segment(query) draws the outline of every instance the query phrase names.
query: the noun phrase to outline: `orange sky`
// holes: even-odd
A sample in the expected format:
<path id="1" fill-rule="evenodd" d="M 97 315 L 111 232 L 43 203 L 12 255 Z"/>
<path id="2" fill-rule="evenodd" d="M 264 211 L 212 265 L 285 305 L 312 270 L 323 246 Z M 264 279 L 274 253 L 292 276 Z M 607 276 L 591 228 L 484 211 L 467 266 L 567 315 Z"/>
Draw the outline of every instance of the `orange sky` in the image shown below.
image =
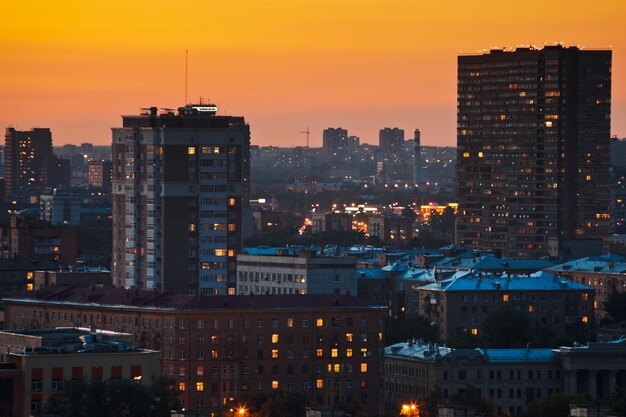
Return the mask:
<path id="1" fill-rule="evenodd" d="M 121 125 L 120 114 L 134 114 L 145 106 L 178 107 L 184 103 L 185 48 L 190 48 L 189 99 L 202 96 L 218 104 L 222 113 L 245 116 L 251 126 L 253 144 L 291 146 L 305 143 L 305 136 L 297 133 L 311 127 L 311 146 L 320 146 L 322 129 L 329 126 L 346 128 L 365 142 L 377 143 L 378 129 L 387 126 L 404 128 L 408 138 L 414 128 L 421 128 L 423 143 L 430 145 L 454 145 L 456 141 L 456 58 L 459 52 L 474 52 L 494 46 L 511 46 L 559 41 L 589 48 L 613 48 L 613 81 L 612 134 L 626 138 L 626 1 L 547 0 L 535 1 L 311 0 L 145 1 L 26 0 L 0 2 L 0 47 L 4 56 L 0 68 L 0 125 L 26 130 L 35 126 L 52 128 L 54 144 L 89 142 L 109 145 L 111 137 L 110 127 Z"/>

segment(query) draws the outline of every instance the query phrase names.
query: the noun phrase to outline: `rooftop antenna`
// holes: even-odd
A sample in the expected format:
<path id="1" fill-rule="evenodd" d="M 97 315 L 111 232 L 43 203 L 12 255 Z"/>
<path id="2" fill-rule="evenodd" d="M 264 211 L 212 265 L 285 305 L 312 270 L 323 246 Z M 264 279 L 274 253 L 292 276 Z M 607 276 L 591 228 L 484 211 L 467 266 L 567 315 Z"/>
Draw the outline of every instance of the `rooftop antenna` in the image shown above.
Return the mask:
<path id="1" fill-rule="evenodd" d="M 304 134 L 306 134 L 306 147 L 309 148 L 309 139 L 310 131 L 308 126 L 306 129 L 306 131 L 302 131 L 299 133 Z"/>
<path id="2" fill-rule="evenodd" d="M 186 57 L 185 64 L 185 107 L 188 103 L 187 97 L 188 91 L 188 49 L 186 49 L 185 54 L 186 52 L 185 59 Z"/>

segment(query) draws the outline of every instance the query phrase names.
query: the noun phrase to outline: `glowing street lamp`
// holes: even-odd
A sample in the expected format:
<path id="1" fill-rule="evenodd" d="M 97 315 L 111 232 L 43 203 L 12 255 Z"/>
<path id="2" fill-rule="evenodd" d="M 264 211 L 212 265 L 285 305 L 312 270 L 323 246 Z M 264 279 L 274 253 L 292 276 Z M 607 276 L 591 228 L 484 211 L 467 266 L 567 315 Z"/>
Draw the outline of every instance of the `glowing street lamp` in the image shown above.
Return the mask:
<path id="1" fill-rule="evenodd" d="M 402 404 L 400 414 L 403 415 L 411 417 L 418 417 L 420 416 L 419 407 L 418 405 L 414 403 L 409 403 L 411 404 Z"/>

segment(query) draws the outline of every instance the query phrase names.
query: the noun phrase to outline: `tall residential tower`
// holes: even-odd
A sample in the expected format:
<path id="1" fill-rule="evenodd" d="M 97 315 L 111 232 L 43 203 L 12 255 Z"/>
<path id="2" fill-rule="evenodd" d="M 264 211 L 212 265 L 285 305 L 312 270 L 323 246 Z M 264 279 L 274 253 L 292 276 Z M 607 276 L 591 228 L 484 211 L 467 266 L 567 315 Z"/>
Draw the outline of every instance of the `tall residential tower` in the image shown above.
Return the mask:
<path id="1" fill-rule="evenodd" d="M 514 51 L 494 50 L 487 54 L 458 57 L 458 182 L 461 216 L 458 226 L 458 242 L 467 246 L 491 249 L 506 256 L 533 257 L 547 254 L 549 238 L 559 241 L 604 237 L 609 233 L 610 223 L 609 213 L 611 54 L 610 50 L 582 50 L 576 47 L 547 46 L 542 49 L 519 48 Z"/>
<path id="2" fill-rule="evenodd" d="M 113 228 L 113 250 L 112 273 L 116 285 L 193 294 L 234 294 L 235 284 L 236 256 L 251 220 L 249 209 L 249 157 L 250 137 L 249 128 L 243 117 L 218 116 L 216 106 L 201 104 L 182 107 L 176 113 L 171 109 L 150 108 L 142 115 L 123 116 L 123 128 L 113 128 L 112 162 Z"/>

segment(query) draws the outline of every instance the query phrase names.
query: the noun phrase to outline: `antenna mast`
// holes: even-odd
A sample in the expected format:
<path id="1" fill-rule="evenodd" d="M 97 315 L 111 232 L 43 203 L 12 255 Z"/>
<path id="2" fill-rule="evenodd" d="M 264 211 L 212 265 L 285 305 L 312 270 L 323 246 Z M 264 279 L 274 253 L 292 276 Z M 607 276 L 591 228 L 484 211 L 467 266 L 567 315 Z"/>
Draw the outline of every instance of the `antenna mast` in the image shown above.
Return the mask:
<path id="1" fill-rule="evenodd" d="M 308 126 L 306 130 L 307 131 L 302 131 L 299 133 L 306 134 L 306 147 L 309 148 L 309 139 L 310 131 Z"/>
<path id="2" fill-rule="evenodd" d="M 188 103 L 187 97 L 188 91 L 188 49 L 185 50 L 186 54 L 185 59 L 186 57 L 185 64 L 185 101 L 184 105 L 186 106 Z"/>

